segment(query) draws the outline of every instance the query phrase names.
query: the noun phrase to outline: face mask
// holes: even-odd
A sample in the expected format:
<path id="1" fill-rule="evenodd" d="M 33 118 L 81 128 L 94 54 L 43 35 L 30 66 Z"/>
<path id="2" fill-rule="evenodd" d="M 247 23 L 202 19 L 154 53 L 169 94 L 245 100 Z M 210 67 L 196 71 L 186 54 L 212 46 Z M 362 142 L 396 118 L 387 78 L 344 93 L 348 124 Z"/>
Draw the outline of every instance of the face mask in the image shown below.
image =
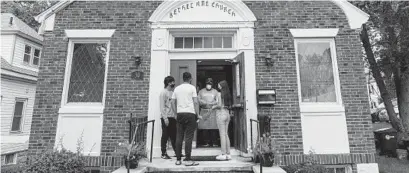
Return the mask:
<path id="1" fill-rule="evenodd" d="M 206 89 L 209 90 L 213 87 L 210 85 L 206 85 Z"/>

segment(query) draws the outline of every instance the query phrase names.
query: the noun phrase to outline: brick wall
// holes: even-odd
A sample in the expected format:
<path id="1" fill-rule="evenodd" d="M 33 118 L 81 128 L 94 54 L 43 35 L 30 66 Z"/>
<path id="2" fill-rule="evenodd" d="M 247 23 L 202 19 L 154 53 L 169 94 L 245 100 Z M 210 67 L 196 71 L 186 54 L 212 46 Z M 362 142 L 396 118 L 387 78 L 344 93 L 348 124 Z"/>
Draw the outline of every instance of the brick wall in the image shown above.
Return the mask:
<path id="1" fill-rule="evenodd" d="M 148 19 L 160 2 L 142 2 L 136 1 L 122 2 L 92 2 L 76 1 L 60 12 L 56 14 L 54 31 L 45 33 L 45 45 L 41 61 L 34 113 L 29 147 L 31 152 L 39 152 L 43 149 L 53 146 L 55 139 L 57 122 L 62 93 L 67 53 L 68 40 L 63 38 L 65 38 L 64 29 L 114 29 L 116 30 L 111 40 L 107 82 L 106 102 L 105 103 L 103 132 L 101 153 L 108 153 L 114 150 L 113 146 L 120 140 L 127 139 L 128 133 L 128 126 L 127 122 L 129 113 L 135 113 L 139 116 L 147 116 L 148 102 L 148 96 L 151 32 Z M 131 80 L 131 72 L 137 69 L 131 56 L 142 56 L 142 63 L 138 69 L 144 72 L 144 76 L 143 80 Z"/>
<path id="2" fill-rule="evenodd" d="M 92 2 L 76 1 L 56 15 L 54 31 L 45 33 L 45 45 L 41 61 L 34 113 L 29 147 L 31 152 L 38 152 L 42 149 L 53 146 L 55 138 L 58 114 L 61 98 L 64 79 L 68 40 L 64 38 L 64 29 L 116 29 L 111 41 L 103 131 L 102 146 L 101 153 L 106 154 L 112 152 L 116 143 L 122 139 L 127 139 L 128 130 L 126 121 L 130 112 L 146 117 L 148 107 L 149 75 L 151 34 L 148 19 L 160 2 L 143 2 L 139 1 L 125 2 Z M 349 29 L 348 23 L 343 11 L 331 2 L 302 2 L 268 1 L 259 2 L 251 1 L 245 1 L 246 5 L 254 12 L 257 18 L 255 31 L 256 69 L 257 88 L 276 88 L 278 95 L 277 99 L 278 103 L 273 107 L 258 107 L 260 115 L 268 115 L 272 117 L 271 130 L 273 134 L 285 147 L 281 149 L 284 154 L 298 155 L 303 153 L 302 142 L 301 122 L 298 103 L 296 63 L 293 38 L 288 28 L 341 28 L 335 41 L 337 49 L 337 59 L 340 75 L 342 98 L 345 106 L 351 153 L 375 153 L 371 129 L 368 100 L 358 31 Z M 139 69 L 145 73 L 143 80 L 130 80 L 130 72 L 136 69 L 131 56 L 141 56 L 143 60 Z M 271 55 L 276 63 L 271 67 L 267 67 L 261 56 Z"/>
<path id="3" fill-rule="evenodd" d="M 358 30 L 349 29 L 348 21 L 342 10 L 337 6 L 331 2 L 320 1 L 300 2 L 287 2 L 283 1 L 265 2 L 257 2 L 251 1 L 246 3 L 249 8 L 255 13 L 257 19 L 255 31 L 256 73 L 257 88 L 275 88 L 277 91 L 277 104 L 272 107 L 261 106 L 257 109 L 260 115 L 269 115 L 272 117 L 271 124 L 271 131 L 275 138 L 285 146 L 281 151 L 285 154 L 303 154 L 301 123 L 299 110 L 297 80 L 296 62 L 294 46 L 294 40 L 289 30 L 291 28 L 340 28 L 338 35 L 335 39 L 337 59 L 340 74 L 341 92 L 346 111 L 347 125 L 351 151 L 353 153 L 374 153 L 373 137 L 370 120 L 369 109 L 366 85 Z M 262 57 L 267 55 L 271 55 L 275 63 L 273 67 L 268 67 Z"/>

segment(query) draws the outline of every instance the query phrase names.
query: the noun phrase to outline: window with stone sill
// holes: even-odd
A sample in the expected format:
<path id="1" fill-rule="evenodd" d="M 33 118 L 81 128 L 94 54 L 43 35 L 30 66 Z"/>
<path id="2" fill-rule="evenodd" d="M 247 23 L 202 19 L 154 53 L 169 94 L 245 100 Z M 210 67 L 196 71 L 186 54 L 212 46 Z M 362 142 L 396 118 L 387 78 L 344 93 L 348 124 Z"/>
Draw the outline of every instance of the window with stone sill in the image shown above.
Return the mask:
<path id="1" fill-rule="evenodd" d="M 67 98 L 67 103 L 75 103 L 94 102 L 101 103 L 103 99 L 104 89 L 106 64 L 107 52 L 107 43 L 73 43 L 72 58 L 71 64 Z"/>
<path id="2" fill-rule="evenodd" d="M 296 46 L 299 75 L 299 81 L 301 97 L 301 102 L 310 103 L 336 103 L 339 96 L 337 92 L 337 84 L 335 78 L 337 74 L 335 70 L 334 63 L 336 61 L 334 50 L 335 46 L 333 40 L 323 39 L 310 39 L 308 40 L 296 40 Z"/>
<path id="3" fill-rule="evenodd" d="M 233 36 L 197 36 L 193 37 L 174 37 L 174 46 L 173 44 L 174 49 L 224 49 L 233 48 Z"/>

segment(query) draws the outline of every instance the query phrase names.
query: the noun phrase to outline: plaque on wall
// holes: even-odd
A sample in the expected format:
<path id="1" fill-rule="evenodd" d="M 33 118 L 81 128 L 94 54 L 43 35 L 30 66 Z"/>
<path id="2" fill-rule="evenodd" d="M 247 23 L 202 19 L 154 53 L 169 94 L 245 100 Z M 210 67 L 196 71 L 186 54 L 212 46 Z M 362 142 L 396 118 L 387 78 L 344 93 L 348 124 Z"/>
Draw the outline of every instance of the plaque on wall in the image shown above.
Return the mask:
<path id="1" fill-rule="evenodd" d="M 136 80 L 142 80 L 143 78 L 143 72 L 139 71 L 133 71 L 131 74 L 131 79 Z"/>

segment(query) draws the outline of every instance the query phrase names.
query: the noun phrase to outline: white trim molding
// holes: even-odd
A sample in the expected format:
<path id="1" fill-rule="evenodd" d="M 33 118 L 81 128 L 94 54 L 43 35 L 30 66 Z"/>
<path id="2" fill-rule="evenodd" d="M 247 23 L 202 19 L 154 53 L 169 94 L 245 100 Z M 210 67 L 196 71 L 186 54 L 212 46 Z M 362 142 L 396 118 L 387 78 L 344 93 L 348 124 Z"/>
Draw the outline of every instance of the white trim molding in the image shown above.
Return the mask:
<path id="1" fill-rule="evenodd" d="M 85 38 L 89 39 L 96 38 L 111 38 L 115 31 L 114 29 L 83 29 L 79 30 L 65 30 L 66 37 L 71 38 Z"/>
<path id="2" fill-rule="evenodd" d="M 370 16 L 346 0 L 330 0 L 332 1 L 339 7 L 342 9 L 347 18 L 349 25 L 351 29 L 356 29 L 361 28 L 362 24 L 366 23 Z"/>
<path id="3" fill-rule="evenodd" d="M 329 29 L 325 28 L 317 28 L 313 29 L 289 29 L 294 38 L 311 38 L 330 37 L 335 37 L 338 33 L 339 29 L 337 28 L 333 28 Z"/>
<path id="4" fill-rule="evenodd" d="M 342 9 L 345 14 L 351 29 L 355 29 L 360 28 L 362 24 L 366 22 L 369 18 L 369 15 L 364 12 L 350 3 L 346 0 L 329 0 L 335 4 Z M 61 1 L 54 5 L 35 17 L 35 20 L 42 24 L 38 32 L 39 34 L 43 34 L 45 30 L 48 31 L 52 31 L 54 28 L 54 19 L 48 21 L 46 21 L 49 17 L 53 16 L 53 19 L 57 13 L 65 8 L 75 0 L 64 0 L 66 1 Z M 252 21 L 256 21 L 256 18 L 249 8 L 243 3 L 239 0 L 230 0 L 228 1 L 222 1 L 227 5 L 236 8 L 238 15 L 242 15 L 245 20 L 250 22 Z M 169 13 L 160 13 L 162 10 L 167 11 L 174 8 L 167 9 L 167 7 L 176 7 L 184 1 L 172 1 L 166 0 L 156 9 L 163 9 L 161 10 L 156 10 L 150 18 L 149 21 L 153 23 L 158 23 L 164 16 Z M 236 3 L 240 1 L 242 3 Z"/>

